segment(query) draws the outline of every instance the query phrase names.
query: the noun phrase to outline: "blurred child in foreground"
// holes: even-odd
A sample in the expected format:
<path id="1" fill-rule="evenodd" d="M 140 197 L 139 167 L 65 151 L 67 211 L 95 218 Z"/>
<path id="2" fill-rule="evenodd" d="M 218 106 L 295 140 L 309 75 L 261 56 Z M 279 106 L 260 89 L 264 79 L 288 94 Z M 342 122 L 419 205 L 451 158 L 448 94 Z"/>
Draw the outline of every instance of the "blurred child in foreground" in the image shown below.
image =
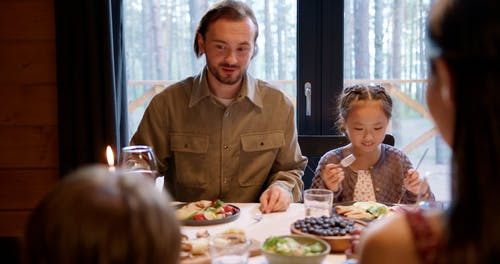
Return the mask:
<path id="1" fill-rule="evenodd" d="M 430 43 L 429 50 L 431 71 L 427 91 L 427 101 L 430 112 L 443 139 L 452 149 L 452 204 L 446 211 L 433 210 L 427 211 L 418 210 L 396 215 L 375 223 L 362 233 L 359 247 L 360 263 L 500 263 L 500 229 L 496 227 L 500 221 L 500 138 L 500 112 L 498 107 L 500 100 L 500 2 L 496 0 L 441 0 L 435 2 L 432 8 L 428 27 Z"/>
<path id="2" fill-rule="evenodd" d="M 156 190 L 154 184 L 149 178 L 137 175 L 129 175 L 119 172 L 111 172 L 104 166 L 92 166 L 80 169 L 65 177 L 38 205 L 30 219 L 25 232 L 26 252 L 26 263 L 49 263 L 53 264 L 70 263 L 94 264 L 99 263 L 146 263 L 150 264 L 169 263 L 178 263 L 180 248 L 180 228 L 166 193 Z"/>

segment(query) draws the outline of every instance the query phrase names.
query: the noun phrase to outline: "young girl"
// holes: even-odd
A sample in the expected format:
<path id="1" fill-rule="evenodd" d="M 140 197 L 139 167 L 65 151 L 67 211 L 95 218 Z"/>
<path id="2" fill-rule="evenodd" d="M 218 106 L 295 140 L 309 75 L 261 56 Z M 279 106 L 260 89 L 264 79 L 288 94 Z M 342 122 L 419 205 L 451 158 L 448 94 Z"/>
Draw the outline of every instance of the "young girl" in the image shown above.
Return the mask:
<path id="1" fill-rule="evenodd" d="M 347 135 L 351 143 L 345 146 L 329 151 L 321 158 L 312 181 L 311 188 L 326 188 L 332 190 L 335 196 L 335 202 L 354 201 L 375 201 L 393 203 L 416 203 L 421 181 L 418 172 L 413 169 L 410 161 L 406 155 L 398 149 L 382 143 L 384 139 L 391 115 L 392 109 L 392 100 L 382 86 L 355 85 L 345 89 L 340 98 L 338 108 L 339 112 L 338 121 L 341 131 Z M 344 168 L 340 165 L 340 161 L 352 153 L 356 159 L 352 164 Z M 427 199 L 433 200 L 434 196 L 425 181 L 422 186 L 423 196 Z"/>

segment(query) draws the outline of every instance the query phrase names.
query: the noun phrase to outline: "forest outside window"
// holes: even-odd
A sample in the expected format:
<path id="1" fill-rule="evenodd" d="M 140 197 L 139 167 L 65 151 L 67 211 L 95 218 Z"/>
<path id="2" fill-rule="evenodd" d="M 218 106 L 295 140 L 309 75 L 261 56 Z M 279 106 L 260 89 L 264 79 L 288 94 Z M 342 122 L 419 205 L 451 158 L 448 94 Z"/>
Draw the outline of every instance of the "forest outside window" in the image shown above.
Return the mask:
<path id="1" fill-rule="evenodd" d="M 205 57 L 196 58 L 193 49 L 194 34 L 197 24 L 204 13 L 216 0 L 124 0 L 124 25 L 125 33 L 128 86 L 127 90 L 129 123 L 129 138 L 134 133 L 147 105 L 153 96 L 161 91 L 167 86 L 199 72 L 205 64 Z M 273 84 L 286 93 L 295 104 L 296 88 L 296 9 L 297 5 L 296 0 L 245 0 L 255 13 L 259 24 L 258 51 L 250 65 L 249 71 L 254 77 L 265 80 Z"/>
<path id="2" fill-rule="evenodd" d="M 425 104 L 425 92 L 428 72 L 425 27 L 431 0 L 412 1 L 408 0 L 341 0 L 244 0 L 255 12 L 259 25 L 258 52 L 248 69 L 254 77 L 268 81 L 284 91 L 296 105 L 299 134 L 335 134 L 339 132 L 335 125 L 334 109 L 336 97 L 344 86 L 361 83 L 380 84 L 389 89 L 395 103 L 389 132 L 396 138 L 396 146 L 406 152 L 414 164 L 426 148 L 431 149 L 421 167 L 422 176 L 426 171 L 443 172 L 445 176 L 449 165 L 450 151 L 437 134 Z M 129 137 L 134 133 L 146 107 L 152 97 L 169 85 L 199 72 L 206 60 L 202 57 L 197 60 L 192 49 L 195 29 L 200 18 L 216 0 L 124 0 L 124 22 L 128 88 Z M 306 116 L 306 102 L 304 86 L 307 81 L 312 85 L 311 116 Z M 442 193 L 437 196 L 449 199 L 449 188 L 443 188 Z M 441 185 L 449 186 L 446 177 L 440 177 Z"/>

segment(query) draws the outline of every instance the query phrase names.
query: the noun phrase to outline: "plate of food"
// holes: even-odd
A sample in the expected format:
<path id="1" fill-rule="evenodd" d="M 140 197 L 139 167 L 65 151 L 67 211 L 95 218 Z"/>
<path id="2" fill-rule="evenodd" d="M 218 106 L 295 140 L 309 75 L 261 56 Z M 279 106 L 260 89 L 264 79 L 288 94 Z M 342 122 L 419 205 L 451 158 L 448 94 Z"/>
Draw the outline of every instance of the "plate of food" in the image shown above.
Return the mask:
<path id="1" fill-rule="evenodd" d="M 349 202 L 338 203 L 334 204 L 333 211 L 338 215 L 348 218 L 360 220 L 365 221 L 370 221 L 384 217 L 394 213 L 397 207 L 395 204 L 389 203 L 383 203 L 372 201 L 353 201 Z"/>
<path id="2" fill-rule="evenodd" d="M 317 217 L 308 217 L 304 219 L 300 219 L 291 224 L 291 233 L 301 235 L 313 236 L 323 240 L 329 243 L 332 252 L 342 252 L 349 248 L 351 236 L 356 230 L 360 230 L 365 227 L 365 223 L 360 223 L 354 220 L 345 218 L 337 215 L 334 215 L 330 217 L 325 216 Z"/>
<path id="3" fill-rule="evenodd" d="M 211 260 L 209 252 L 209 241 L 212 235 L 206 230 L 197 232 L 194 237 L 190 237 L 184 234 L 182 236 L 181 245 L 180 260 L 180 264 L 210 264 Z M 260 251 L 261 244 L 258 240 L 251 239 L 250 250 L 250 257 L 255 256 L 261 255 L 261 249 Z M 242 230 L 234 228 L 230 228 L 222 232 L 224 234 L 237 234 L 245 236 L 245 232 Z"/>
<path id="4" fill-rule="evenodd" d="M 215 200 L 211 201 L 207 200 L 199 200 L 201 201 L 187 203 L 183 203 L 176 205 L 176 211 L 175 211 L 177 218 L 181 221 L 183 225 L 192 226 L 199 226 L 220 224 L 234 221 L 240 216 L 240 209 L 236 206 L 226 203 L 220 200 Z"/>

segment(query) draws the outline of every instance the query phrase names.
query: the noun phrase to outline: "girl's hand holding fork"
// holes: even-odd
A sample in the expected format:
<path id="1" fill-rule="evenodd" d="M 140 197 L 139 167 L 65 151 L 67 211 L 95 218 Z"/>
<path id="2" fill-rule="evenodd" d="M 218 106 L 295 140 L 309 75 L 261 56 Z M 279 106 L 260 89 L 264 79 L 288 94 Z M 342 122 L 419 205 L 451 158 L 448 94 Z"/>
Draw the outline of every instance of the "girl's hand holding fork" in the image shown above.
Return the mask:
<path id="1" fill-rule="evenodd" d="M 344 176 L 344 171 L 341 165 L 337 164 L 330 163 L 325 166 L 325 167 L 321 175 L 322 178 L 326 187 L 332 191 L 336 193 L 339 189 L 340 183 L 344 180 L 345 174 Z"/>
<path id="2" fill-rule="evenodd" d="M 418 193 L 424 194 L 428 192 L 429 187 L 426 181 L 420 178 L 419 175 L 418 171 L 414 170 L 415 169 L 412 169 L 408 170 L 407 175 L 403 181 L 403 182 L 405 189 L 416 195 L 420 194 Z"/>

